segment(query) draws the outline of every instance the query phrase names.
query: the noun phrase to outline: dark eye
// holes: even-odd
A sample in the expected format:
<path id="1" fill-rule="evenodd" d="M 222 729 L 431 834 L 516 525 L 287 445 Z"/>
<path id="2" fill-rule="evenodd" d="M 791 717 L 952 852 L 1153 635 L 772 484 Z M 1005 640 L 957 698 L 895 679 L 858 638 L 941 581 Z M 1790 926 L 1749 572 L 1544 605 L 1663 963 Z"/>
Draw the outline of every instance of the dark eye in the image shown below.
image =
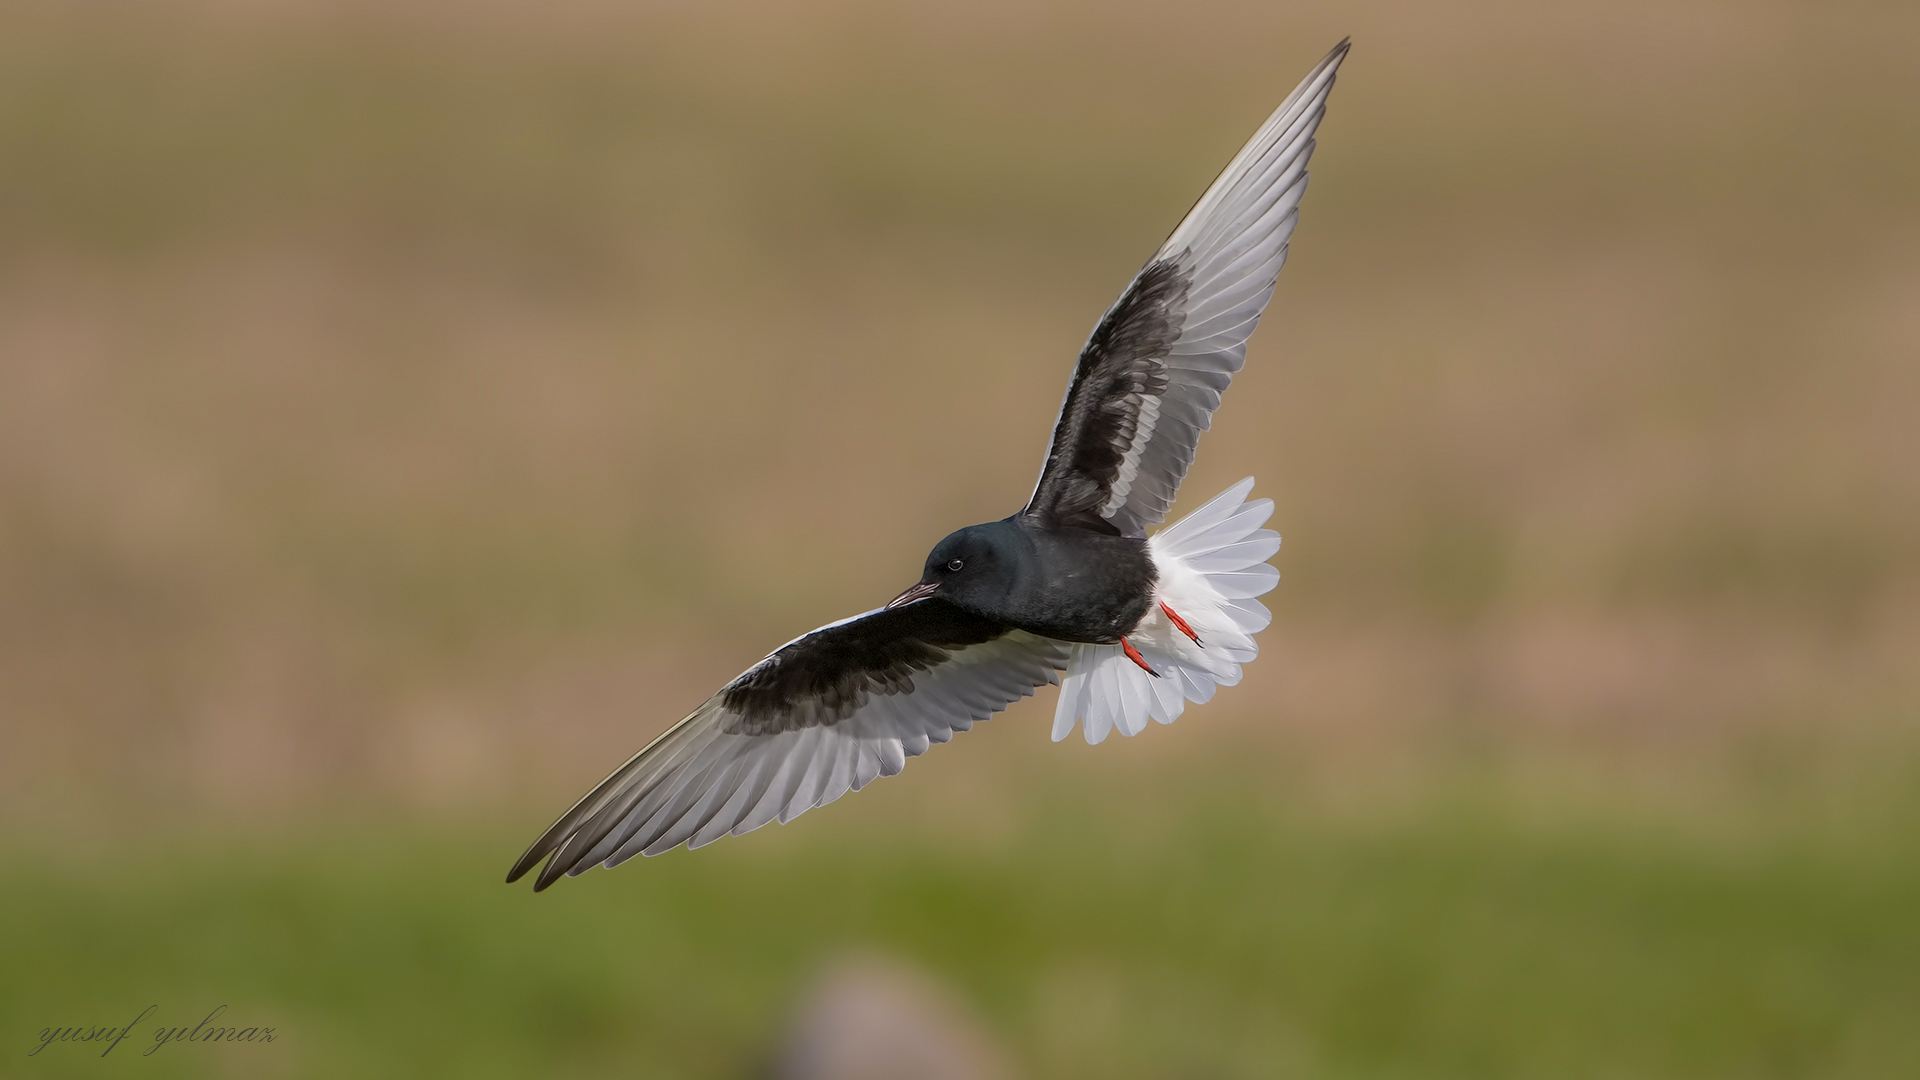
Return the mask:
<path id="1" fill-rule="evenodd" d="M 947 570 L 955 572 L 960 571 L 963 567 L 963 561 L 958 559 L 954 559 L 947 564 Z"/>

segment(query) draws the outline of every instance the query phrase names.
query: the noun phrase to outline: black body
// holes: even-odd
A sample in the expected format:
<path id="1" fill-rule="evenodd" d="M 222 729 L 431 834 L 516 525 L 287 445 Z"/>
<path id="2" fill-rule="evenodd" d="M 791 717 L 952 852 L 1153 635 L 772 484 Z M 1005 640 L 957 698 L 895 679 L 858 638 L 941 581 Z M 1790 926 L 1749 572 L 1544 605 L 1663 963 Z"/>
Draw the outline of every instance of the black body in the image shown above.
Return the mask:
<path id="1" fill-rule="evenodd" d="M 1063 641 L 1105 644 L 1117 643 L 1137 625 L 1149 609 L 1157 575 L 1144 538 L 1128 537 L 1073 525 L 1051 525 L 1024 513 L 1006 519 L 961 529 L 942 540 L 929 555 L 917 593 L 946 600 L 965 611 L 1008 627 Z"/>

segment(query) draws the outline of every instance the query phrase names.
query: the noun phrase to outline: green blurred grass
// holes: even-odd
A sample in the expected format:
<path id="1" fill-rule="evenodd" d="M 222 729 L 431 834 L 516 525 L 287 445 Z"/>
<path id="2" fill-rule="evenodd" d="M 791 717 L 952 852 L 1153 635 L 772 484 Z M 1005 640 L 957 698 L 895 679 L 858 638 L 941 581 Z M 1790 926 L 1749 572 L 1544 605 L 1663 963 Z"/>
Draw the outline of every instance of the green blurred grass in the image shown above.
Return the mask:
<path id="1" fill-rule="evenodd" d="M 562 883 L 542 896 L 498 881 L 525 828 L 331 826 L 215 837 L 159 836 L 93 846 L 14 845 L 0 890 L 0 1009 L 8 1071 L 24 1076 L 751 1076 L 807 975 L 848 948 L 896 953 L 939 974 L 980 1010 L 1032 1077 L 1896 1077 L 1920 1071 L 1920 812 L 1911 771 L 1866 799 L 1816 785 L 1755 782 L 1715 811 L 1622 812 L 1466 764 L 1357 815 L 1319 810 L 1245 769 L 1217 765 L 1208 773 L 1068 787 L 1023 803 L 1004 836 L 964 841 L 914 815 L 885 821 L 822 810 L 799 824 Z M 132 1039 L 105 1062 L 61 1044 L 28 1061 L 35 1031 L 52 1023 L 122 1023 L 150 1003 L 173 1025 L 225 1003 L 234 1022 L 277 1024 L 283 1038 L 272 1046 L 169 1046 L 142 1060 Z"/>

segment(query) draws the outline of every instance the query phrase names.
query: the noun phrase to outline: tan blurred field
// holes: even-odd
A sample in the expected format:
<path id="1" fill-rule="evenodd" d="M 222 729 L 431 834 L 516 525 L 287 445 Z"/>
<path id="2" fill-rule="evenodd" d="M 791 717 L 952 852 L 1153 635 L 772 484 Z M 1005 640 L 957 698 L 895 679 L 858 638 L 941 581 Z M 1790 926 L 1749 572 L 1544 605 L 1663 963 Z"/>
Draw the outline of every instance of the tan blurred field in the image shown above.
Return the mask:
<path id="1" fill-rule="evenodd" d="M 1920 861 L 1920 7 L 1892 3 L 782 4 L 50 0 L 0 5 L 0 748 L 0 1077 L 50 1022 L 222 1003 L 287 1025 L 286 1049 L 89 1066 L 59 1046 L 31 1076 L 747 1076 L 803 973 L 848 944 L 906 955 L 957 988 L 1031 1077 L 1890 1077 L 1920 1070 Z M 1018 508 L 1084 333 L 1246 135 L 1328 46 L 1351 34 L 1288 269 L 1175 513 L 1253 473 L 1286 539 L 1272 625 L 1242 686 L 1133 741 L 1047 743 L 1050 691 L 867 791 L 785 827 L 528 894 L 497 879 L 547 816 L 773 644 L 892 596 L 946 530 Z"/>
<path id="2" fill-rule="evenodd" d="M 0 38 L 0 728 L 9 813 L 115 796 L 137 805 L 313 805 L 369 796 L 440 804 L 562 797 L 781 639 L 889 596 L 947 528 L 1010 512 L 1027 489 L 1072 356 L 1090 323 L 1266 109 L 1342 33 L 1358 41 L 1328 120 L 1291 266 L 1186 490 L 1190 500 L 1254 473 L 1287 540 L 1266 655 L 1241 688 L 1137 753 L 1252 744 L 1368 760 L 1462 738 L 1696 760 L 1751 732 L 1913 731 L 1920 680 L 1920 12 L 1897 5 L 1212 5 L 1176 17 L 1154 6 L 813 5 L 808 7 L 417 4 L 16 5 Z"/>

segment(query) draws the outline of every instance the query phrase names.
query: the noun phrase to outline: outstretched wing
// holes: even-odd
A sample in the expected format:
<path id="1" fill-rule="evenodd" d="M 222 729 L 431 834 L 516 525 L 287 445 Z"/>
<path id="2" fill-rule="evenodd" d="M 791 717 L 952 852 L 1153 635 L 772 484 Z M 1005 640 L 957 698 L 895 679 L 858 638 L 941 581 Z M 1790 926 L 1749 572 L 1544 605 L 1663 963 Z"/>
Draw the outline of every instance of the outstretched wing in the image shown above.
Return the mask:
<path id="1" fill-rule="evenodd" d="M 1222 393 L 1244 363 L 1245 346 L 1273 292 L 1306 185 L 1306 167 L 1337 69 L 1349 50 L 1344 40 L 1315 67 L 1225 169 L 1096 327 L 1078 359 L 1027 514 L 1135 537 L 1163 519 L 1192 461 L 1200 432 L 1208 428 Z"/>
<path id="2" fill-rule="evenodd" d="M 601 782 L 536 841 L 513 867 L 507 880 L 513 882 L 551 854 L 535 885 L 542 890 L 563 874 L 577 875 L 597 864 L 616 865 L 638 854 L 655 855 L 684 843 L 694 848 L 828 803 L 880 776 L 896 775 L 904 762 L 1055 681 L 1067 658 L 1067 646 L 972 615 L 936 597 L 828 624 L 790 643 L 749 669 Z"/>

